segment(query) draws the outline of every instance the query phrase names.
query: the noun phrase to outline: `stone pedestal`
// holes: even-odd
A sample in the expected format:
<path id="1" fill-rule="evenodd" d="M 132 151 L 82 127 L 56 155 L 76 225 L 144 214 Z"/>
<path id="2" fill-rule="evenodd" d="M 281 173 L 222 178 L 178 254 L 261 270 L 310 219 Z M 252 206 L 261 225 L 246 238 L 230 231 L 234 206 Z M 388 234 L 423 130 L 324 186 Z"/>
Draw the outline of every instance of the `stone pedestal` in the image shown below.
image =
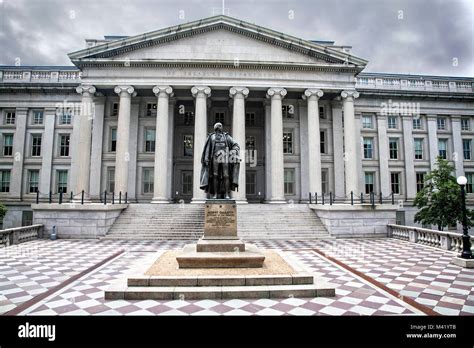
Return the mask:
<path id="1" fill-rule="evenodd" d="M 190 244 L 185 246 L 181 254 L 176 257 L 180 268 L 262 268 L 265 257 L 254 245 L 246 244 L 239 239 L 237 232 L 237 208 L 235 200 L 217 199 L 206 200 L 205 207 L 205 213 L 204 236 L 198 241 L 196 245 Z"/>
<path id="2" fill-rule="evenodd" d="M 465 268 L 474 268 L 474 259 L 465 259 L 458 256 L 452 259 L 452 263 L 458 266 Z"/>

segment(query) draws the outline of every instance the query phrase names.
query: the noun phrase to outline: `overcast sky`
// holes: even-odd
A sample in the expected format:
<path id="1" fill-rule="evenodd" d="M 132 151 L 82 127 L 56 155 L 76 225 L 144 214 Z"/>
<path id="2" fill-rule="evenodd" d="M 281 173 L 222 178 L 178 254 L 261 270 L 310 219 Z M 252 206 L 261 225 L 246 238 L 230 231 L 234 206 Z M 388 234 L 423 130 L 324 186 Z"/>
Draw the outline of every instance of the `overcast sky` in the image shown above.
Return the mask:
<path id="1" fill-rule="evenodd" d="M 353 54 L 369 60 L 366 72 L 383 72 L 462 76 L 474 76 L 474 0 L 256 0 L 225 0 L 226 13 L 233 17 L 306 39 L 333 40 L 336 44 L 353 46 Z M 66 53 L 85 48 L 84 38 L 101 38 L 105 35 L 134 35 L 222 13 L 222 0 L 29 0 L 0 0 L 0 65 L 15 65 L 16 61 L 23 65 L 71 65 Z"/>

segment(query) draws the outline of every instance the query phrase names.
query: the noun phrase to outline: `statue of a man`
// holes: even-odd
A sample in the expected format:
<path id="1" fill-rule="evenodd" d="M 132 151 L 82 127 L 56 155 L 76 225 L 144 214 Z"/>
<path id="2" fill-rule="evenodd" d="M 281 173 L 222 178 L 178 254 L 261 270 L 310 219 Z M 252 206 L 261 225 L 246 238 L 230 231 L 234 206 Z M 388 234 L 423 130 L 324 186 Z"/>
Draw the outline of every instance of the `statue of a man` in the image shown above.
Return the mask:
<path id="1" fill-rule="evenodd" d="M 214 131 L 208 135 L 203 151 L 201 160 L 202 166 L 200 181 L 200 188 L 210 194 L 214 199 L 221 198 L 229 199 L 230 190 L 235 191 L 238 189 L 240 162 L 239 151 L 240 153 L 240 147 L 229 134 L 223 131 L 223 127 L 221 123 L 214 124 Z"/>

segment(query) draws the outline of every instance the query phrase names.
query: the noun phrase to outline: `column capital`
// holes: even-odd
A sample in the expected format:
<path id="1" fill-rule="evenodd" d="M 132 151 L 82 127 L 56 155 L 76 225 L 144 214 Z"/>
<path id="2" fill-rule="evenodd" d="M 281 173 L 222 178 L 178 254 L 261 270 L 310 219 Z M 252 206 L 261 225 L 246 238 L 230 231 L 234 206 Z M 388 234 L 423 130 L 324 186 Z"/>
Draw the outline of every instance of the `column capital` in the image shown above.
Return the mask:
<path id="1" fill-rule="evenodd" d="M 170 86 L 160 86 L 158 85 L 153 87 L 153 92 L 157 98 L 161 93 L 165 94 L 171 97 L 173 96 L 173 88 Z"/>
<path id="2" fill-rule="evenodd" d="M 129 85 L 119 85 L 114 88 L 114 92 L 119 95 L 121 96 L 125 94 L 127 94 L 134 97 L 136 94 L 134 87 Z"/>
<path id="3" fill-rule="evenodd" d="M 233 98 L 238 95 L 242 95 L 245 99 L 247 97 L 249 93 L 249 89 L 245 87 L 241 87 L 237 86 L 235 87 L 231 87 L 229 91 L 229 94 L 230 98 Z"/>
<path id="4" fill-rule="evenodd" d="M 207 86 L 194 86 L 191 88 L 191 92 L 193 96 L 193 97 L 197 97 L 199 95 L 205 95 L 206 97 L 210 97 L 211 95 L 211 88 Z"/>
<path id="5" fill-rule="evenodd" d="M 353 90 L 343 90 L 341 93 L 341 97 L 344 99 L 350 99 L 348 98 L 355 99 L 359 97 L 359 93 L 357 91 Z"/>
<path id="6" fill-rule="evenodd" d="M 286 96 L 287 92 L 288 91 L 284 88 L 276 87 L 272 87 L 267 90 L 267 93 L 266 97 L 269 98 L 277 98 L 282 99 Z"/>
<path id="7" fill-rule="evenodd" d="M 84 96 L 94 96 L 96 89 L 93 85 L 83 85 L 81 84 L 76 88 L 76 92 Z"/>
<path id="8" fill-rule="evenodd" d="M 314 88 L 309 88 L 305 90 L 302 96 L 303 100 L 309 99 L 314 97 L 318 99 L 322 97 L 324 94 L 324 92 L 322 90 Z"/>

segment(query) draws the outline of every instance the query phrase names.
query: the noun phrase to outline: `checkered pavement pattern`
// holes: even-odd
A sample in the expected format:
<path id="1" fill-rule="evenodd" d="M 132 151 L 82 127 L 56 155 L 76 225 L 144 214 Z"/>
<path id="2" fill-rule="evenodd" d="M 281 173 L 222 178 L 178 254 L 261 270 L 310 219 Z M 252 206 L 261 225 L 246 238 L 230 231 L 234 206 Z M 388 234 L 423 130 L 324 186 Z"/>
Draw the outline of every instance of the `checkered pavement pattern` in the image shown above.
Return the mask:
<path id="1" fill-rule="evenodd" d="M 155 251 L 162 248 L 167 249 L 172 249 L 182 246 L 184 242 L 178 241 L 157 243 L 150 241 L 141 241 L 132 243 L 121 241 L 116 241 L 104 243 L 96 240 L 60 240 L 54 241 L 42 240 L 33 241 L 0 249 L 0 315 L 27 301 L 86 269 L 96 264 L 120 250 L 130 251 L 139 250 Z"/>
<path id="2" fill-rule="evenodd" d="M 248 300 L 207 300 L 147 301 L 103 300 L 103 291 L 112 283 L 126 276 L 136 265 L 148 260 L 156 251 L 181 248 L 187 241 L 116 241 L 76 240 L 35 241 L 4 249 L 0 249 L 0 313 L 10 309 L 120 250 L 126 251 L 122 254 L 24 311 L 24 315 L 224 315 L 420 315 L 421 312 L 319 255 L 310 249 L 316 248 L 396 290 L 441 314 L 473 315 L 474 271 L 449 264 L 454 253 L 393 239 L 348 239 L 342 240 L 277 241 L 254 241 L 259 247 L 280 249 L 302 264 L 320 280 L 335 284 L 337 297 L 328 298 L 301 299 L 297 298 Z"/>
<path id="3" fill-rule="evenodd" d="M 404 296 L 409 297 L 443 315 L 474 315 L 474 269 L 462 268 L 450 263 L 455 253 L 421 245 L 394 239 L 367 239 L 363 240 L 350 240 L 320 241 L 316 247 L 330 256 L 375 279 Z"/>

